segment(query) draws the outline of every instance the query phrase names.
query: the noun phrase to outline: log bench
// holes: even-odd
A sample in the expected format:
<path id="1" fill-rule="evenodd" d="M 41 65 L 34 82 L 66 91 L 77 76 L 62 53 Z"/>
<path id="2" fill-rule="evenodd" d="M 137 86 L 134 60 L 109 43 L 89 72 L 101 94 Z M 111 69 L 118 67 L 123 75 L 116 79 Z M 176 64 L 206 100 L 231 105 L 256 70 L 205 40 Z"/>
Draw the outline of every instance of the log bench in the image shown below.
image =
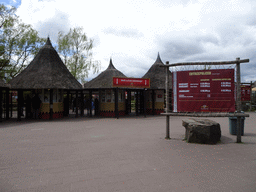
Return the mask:
<path id="1" fill-rule="evenodd" d="M 182 124 L 185 128 L 185 138 L 189 143 L 193 143 L 212 144 L 216 144 L 219 140 L 220 142 L 221 134 L 220 124 L 214 121 L 207 119 L 195 119 L 191 118 L 191 119 L 182 120 Z"/>

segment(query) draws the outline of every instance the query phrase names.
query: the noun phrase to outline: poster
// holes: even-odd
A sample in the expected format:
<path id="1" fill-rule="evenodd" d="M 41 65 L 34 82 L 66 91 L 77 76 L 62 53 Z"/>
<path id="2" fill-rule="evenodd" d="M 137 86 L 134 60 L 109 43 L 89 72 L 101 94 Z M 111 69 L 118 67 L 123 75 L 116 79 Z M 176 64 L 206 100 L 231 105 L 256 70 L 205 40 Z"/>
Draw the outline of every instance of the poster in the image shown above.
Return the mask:
<path id="1" fill-rule="evenodd" d="M 242 83 L 241 88 L 241 101 L 250 101 L 251 99 L 251 85 L 243 85 Z"/>
<path id="2" fill-rule="evenodd" d="M 215 70 L 208 70 L 186 71 L 179 71 L 173 73 L 173 111 L 176 112 L 235 112 L 235 105 L 234 88 L 235 90 L 234 81 L 234 69 L 217 69 Z"/>

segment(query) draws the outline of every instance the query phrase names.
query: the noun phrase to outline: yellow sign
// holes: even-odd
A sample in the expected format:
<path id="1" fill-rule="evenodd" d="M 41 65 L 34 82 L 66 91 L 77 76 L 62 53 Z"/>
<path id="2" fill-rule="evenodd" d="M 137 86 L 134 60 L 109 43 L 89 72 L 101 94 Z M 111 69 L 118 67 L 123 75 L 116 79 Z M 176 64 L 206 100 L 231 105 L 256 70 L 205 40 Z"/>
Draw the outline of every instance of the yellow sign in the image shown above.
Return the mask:
<path id="1" fill-rule="evenodd" d="M 211 72 L 207 71 L 209 72 L 190 72 L 189 74 L 190 76 L 195 75 L 211 75 Z"/>
<path id="2" fill-rule="evenodd" d="M 231 78 L 224 78 L 222 79 L 212 79 L 212 81 L 220 81 L 229 80 L 230 82 Z"/>

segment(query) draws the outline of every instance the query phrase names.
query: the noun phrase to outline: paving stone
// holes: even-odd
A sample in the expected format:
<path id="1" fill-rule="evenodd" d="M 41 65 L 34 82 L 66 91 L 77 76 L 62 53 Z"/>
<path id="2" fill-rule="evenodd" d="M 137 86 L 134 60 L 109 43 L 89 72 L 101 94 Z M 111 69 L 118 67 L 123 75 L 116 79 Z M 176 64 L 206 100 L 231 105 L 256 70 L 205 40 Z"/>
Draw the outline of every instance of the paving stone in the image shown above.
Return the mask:
<path id="1" fill-rule="evenodd" d="M 255 191 L 256 169 L 255 158 L 256 134 L 255 125 L 256 113 L 250 113 L 251 117 L 246 119 L 245 134 L 242 138 L 243 144 L 236 144 L 236 136 L 229 134 L 228 118 L 211 118 L 221 124 L 222 130 L 221 142 L 213 146 L 187 143 L 181 140 L 184 135 L 184 129 L 181 124 L 183 117 L 170 117 L 170 132 L 171 140 L 165 140 L 165 117 L 159 116 L 143 118 L 139 117 L 126 118 L 94 119 L 84 118 L 64 119 L 60 121 L 45 122 L 43 121 L 26 123 L 8 122 L 0 123 L 0 150 L 1 154 L 0 161 L 0 191 L 7 192 L 12 191 L 16 192 L 24 191 L 28 192 L 33 191 L 73 191 L 77 192 L 84 191 L 138 191 L 142 192 L 161 191 L 241 191 L 248 192 Z"/>

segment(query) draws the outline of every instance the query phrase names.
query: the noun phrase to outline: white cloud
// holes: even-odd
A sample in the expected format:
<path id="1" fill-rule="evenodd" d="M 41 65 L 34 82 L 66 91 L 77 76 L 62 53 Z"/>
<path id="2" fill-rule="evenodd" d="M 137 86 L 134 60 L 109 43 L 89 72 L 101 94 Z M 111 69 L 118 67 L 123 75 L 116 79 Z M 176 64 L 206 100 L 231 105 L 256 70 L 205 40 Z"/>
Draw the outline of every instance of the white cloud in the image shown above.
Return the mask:
<path id="1" fill-rule="evenodd" d="M 218 0 L 213 1 L 209 0 L 175 0 L 171 1 L 167 0 L 111 0 L 107 1 L 103 0 L 86 1 L 76 0 L 68 1 L 58 0 L 52 1 L 40 0 L 23 0 L 18 10 L 18 13 L 24 22 L 32 24 L 40 33 L 43 37 L 49 35 L 55 39 L 59 30 L 68 31 L 69 27 L 82 26 L 89 37 L 93 38 L 95 43 L 94 52 L 94 58 L 101 61 L 103 71 L 108 66 L 110 57 L 112 57 L 114 65 L 126 75 L 142 77 L 154 62 L 159 51 L 163 61 L 175 62 L 201 60 L 232 60 L 238 57 L 245 58 L 249 58 L 252 62 L 256 62 L 254 49 L 256 51 L 256 18 L 255 14 L 256 6 L 256 2 L 248 0 L 232 0 L 228 1 Z M 90 73 L 89 79 L 96 76 Z M 248 80 L 248 78 L 243 77 L 243 80 Z"/>

